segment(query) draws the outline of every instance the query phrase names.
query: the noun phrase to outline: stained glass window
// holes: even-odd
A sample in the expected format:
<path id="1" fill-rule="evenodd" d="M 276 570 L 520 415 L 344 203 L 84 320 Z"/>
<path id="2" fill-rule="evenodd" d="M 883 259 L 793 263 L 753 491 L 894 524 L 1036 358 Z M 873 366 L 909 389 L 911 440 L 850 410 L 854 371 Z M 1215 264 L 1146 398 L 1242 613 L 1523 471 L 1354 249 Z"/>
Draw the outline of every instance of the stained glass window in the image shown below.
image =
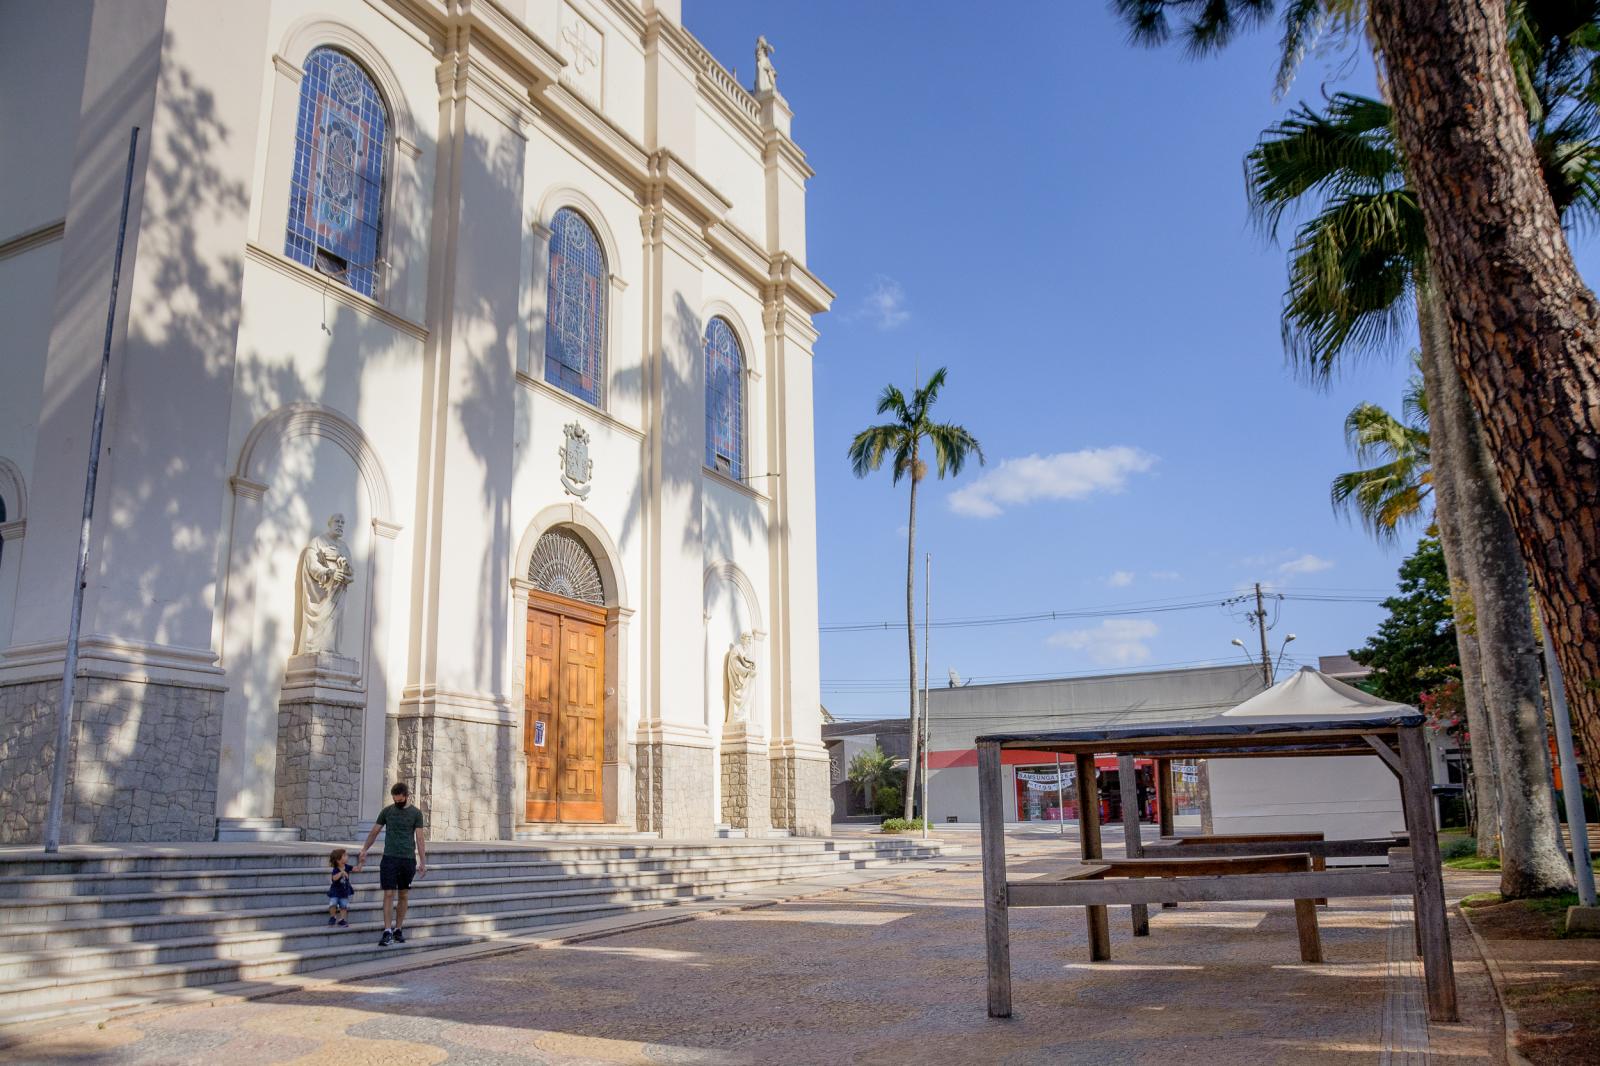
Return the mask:
<path id="1" fill-rule="evenodd" d="M 744 390 L 743 385 L 744 359 L 737 337 L 725 318 L 713 317 L 708 325 L 705 338 L 706 465 L 736 479 L 743 477 L 744 459 L 743 407 Z"/>
<path id="2" fill-rule="evenodd" d="M 604 377 L 605 319 L 607 272 L 604 252 L 594 231 L 580 215 L 569 209 L 561 209 L 554 215 L 551 228 L 545 364 L 545 381 L 594 405 L 601 406 Z"/>
<path id="3" fill-rule="evenodd" d="M 384 167 L 387 144 L 387 114 L 373 81 L 350 57 L 334 48 L 314 49 L 306 59 L 296 129 L 296 148 L 292 173 L 285 254 L 292 259 L 339 280 L 360 293 L 375 296 L 381 233 Z"/>

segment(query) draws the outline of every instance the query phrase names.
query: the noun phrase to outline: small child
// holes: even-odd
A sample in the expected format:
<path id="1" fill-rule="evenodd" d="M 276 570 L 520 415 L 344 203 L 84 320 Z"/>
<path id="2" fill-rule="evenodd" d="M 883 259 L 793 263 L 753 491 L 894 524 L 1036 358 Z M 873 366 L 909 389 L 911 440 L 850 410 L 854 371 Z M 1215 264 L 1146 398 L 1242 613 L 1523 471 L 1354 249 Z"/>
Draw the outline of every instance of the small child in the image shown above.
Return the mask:
<path id="1" fill-rule="evenodd" d="M 358 871 L 359 867 L 353 867 L 346 862 L 347 851 L 341 848 L 332 850 L 329 859 L 332 871 L 327 896 L 329 915 L 328 924 L 347 928 L 349 901 L 355 891 L 350 879 L 350 875 Z"/>

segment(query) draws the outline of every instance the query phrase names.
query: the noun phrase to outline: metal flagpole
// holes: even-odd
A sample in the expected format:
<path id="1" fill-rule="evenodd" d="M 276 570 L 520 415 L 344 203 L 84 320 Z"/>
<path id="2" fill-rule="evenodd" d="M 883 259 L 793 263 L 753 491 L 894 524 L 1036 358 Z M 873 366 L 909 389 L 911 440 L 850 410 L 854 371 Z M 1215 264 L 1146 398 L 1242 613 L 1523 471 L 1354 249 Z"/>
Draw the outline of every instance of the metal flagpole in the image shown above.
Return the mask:
<path id="1" fill-rule="evenodd" d="M 928 717 L 930 705 L 929 700 L 929 601 L 931 593 L 931 553 L 925 553 L 924 626 L 924 681 L 922 705 L 922 712 L 920 717 L 921 777 L 922 835 L 925 840 L 929 834 L 930 811 L 928 805 Z"/>
<path id="2" fill-rule="evenodd" d="M 1544 628 L 1543 649 L 1551 698 L 1553 723 L 1555 727 L 1559 762 L 1573 858 L 1573 863 L 1580 903 L 1584 907 L 1596 907 L 1596 886 L 1591 862 L 1583 798 L 1562 674 L 1555 655 L 1547 623 Z"/>
<path id="3" fill-rule="evenodd" d="M 53 853 L 59 850 L 65 789 L 69 763 L 76 672 L 91 526 L 104 424 L 110 360 L 121 270 L 139 129 L 136 125 L 131 130 L 111 284 L 110 299 L 94 411 L 77 559 L 63 669 L 62 693 L 58 710 L 58 725 L 49 802 L 44 838 L 44 851 Z"/>
<path id="4" fill-rule="evenodd" d="M 1058 751 L 1055 756 L 1056 768 L 1056 787 L 1058 799 L 1058 835 L 1064 838 L 1065 831 L 1064 803 L 1061 758 Z"/>

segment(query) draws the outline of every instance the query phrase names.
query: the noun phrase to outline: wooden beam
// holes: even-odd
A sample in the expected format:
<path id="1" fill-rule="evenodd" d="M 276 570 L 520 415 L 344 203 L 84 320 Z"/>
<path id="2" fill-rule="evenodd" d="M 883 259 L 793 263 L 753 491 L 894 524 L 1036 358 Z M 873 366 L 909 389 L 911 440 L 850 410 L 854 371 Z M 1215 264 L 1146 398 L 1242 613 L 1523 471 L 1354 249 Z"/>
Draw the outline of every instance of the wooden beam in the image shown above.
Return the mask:
<path id="1" fill-rule="evenodd" d="M 1136 769 L 1134 758 L 1130 755 L 1120 755 L 1118 760 L 1119 786 L 1126 856 L 1131 859 L 1138 859 L 1142 853 L 1142 839 L 1138 807 Z M 1144 904 L 1133 904 L 1131 908 L 1132 931 L 1134 936 L 1149 936 L 1149 908 Z"/>
<path id="2" fill-rule="evenodd" d="M 1316 912 L 1316 901 L 1308 899 L 1296 899 L 1294 903 L 1298 938 L 1302 962 L 1321 963 L 1324 959 Z"/>
<path id="3" fill-rule="evenodd" d="M 1145 845 L 1146 856 L 1172 854 L 1188 857 L 1232 856 L 1274 854 L 1287 850 L 1284 842 L 1243 842 L 1235 844 L 1212 844 L 1209 837 L 1179 837 L 1164 840 L 1157 844 Z M 1292 850 L 1306 852 L 1318 858 L 1386 857 L 1390 848 L 1405 845 L 1407 837 L 1400 837 L 1357 840 L 1308 841 L 1291 843 Z"/>
<path id="4" fill-rule="evenodd" d="M 1385 765 L 1397 779 L 1402 779 L 1402 770 L 1399 755 L 1382 739 L 1374 735 L 1368 734 L 1362 738 L 1379 757 Z"/>
<path id="5" fill-rule="evenodd" d="M 1400 759 L 1402 766 L 1402 798 L 1407 817 L 1413 863 L 1414 895 L 1418 931 L 1422 949 L 1429 1019 L 1438 1022 L 1455 1022 L 1458 1016 L 1456 988 L 1442 885 L 1442 876 L 1431 792 L 1431 772 L 1425 740 L 1420 726 L 1400 730 Z"/>
<path id="6" fill-rule="evenodd" d="M 983 889 L 988 987 L 988 1014 L 992 1017 L 1009 1017 L 1012 1010 L 1008 915 L 1009 898 L 1006 869 L 1000 745 L 990 742 L 979 742 L 978 749 L 980 823 L 983 866 Z"/>
<path id="7" fill-rule="evenodd" d="M 1306 852 L 1284 852 L 1270 855 L 1221 857 L 1148 857 L 1126 860 L 1109 860 L 1101 867 L 1106 877 L 1148 877 L 1217 876 L 1244 873 L 1275 873 L 1304 871 L 1312 868 L 1313 858 Z"/>
<path id="8" fill-rule="evenodd" d="M 1044 880 L 1013 882 L 1006 887 L 1009 907 L 1053 907 L 1126 905 L 1137 902 L 1152 903 L 1168 900 L 1206 902 L 1391 896 L 1411 891 L 1412 872 L 1383 869 L 1336 869 L 1323 872 L 1274 873 L 1165 878 L 1128 878 L 1061 881 Z"/>
<path id="9" fill-rule="evenodd" d="M 1157 785 L 1157 795 L 1159 826 L 1159 833 L 1163 836 L 1172 836 L 1175 831 L 1175 805 L 1171 760 L 1167 759 L 1157 759 L 1155 763 L 1155 774 Z"/>
<path id="10" fill-rule="evenodd" d="M 1083 859 L 1087 864 L 1102 857 L 1098 791 L 1095 776 L 1095 755 L 1091 752 L 1075 754 L 1075 785 L 1079 810 L 1080 848 Z M 1085 908 L 1091 961 L 1103 961 L 1110 959 L 1110 938 L 1108 916 L 1105 905 L 1092 905 Z"/>

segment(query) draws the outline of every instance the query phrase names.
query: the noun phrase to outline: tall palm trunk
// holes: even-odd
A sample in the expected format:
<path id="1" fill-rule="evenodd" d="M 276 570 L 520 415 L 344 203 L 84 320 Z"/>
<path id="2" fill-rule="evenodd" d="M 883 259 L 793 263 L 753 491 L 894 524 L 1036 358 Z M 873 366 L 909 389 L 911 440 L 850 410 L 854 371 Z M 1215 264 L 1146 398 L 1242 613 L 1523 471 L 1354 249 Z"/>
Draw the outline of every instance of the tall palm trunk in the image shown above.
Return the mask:
<path id="1" fill-rule="evenodd" d="M 1430 405 L 1430 424 L 1443 431 L 1446 447 L 1432 458 L 1436 469 L 1447 465 L 1457 506 L 1452 511 L 1474 604 L 1474 617 L 1496 762 L 1500 800 L 1501 894 L 1508 897 L 1540 896 L 1570 890 L 1572 882 L 1550 796 L 1551 777 L 1538 656 L 1529 604 L 1527 574 L 1491 457 L 1461 377 L 1441 356 L 1451 351 L 1435 290 L 1430 284 L 1419 304 L 1422 329 L 1432 336 L 1424 351 L 1424 370 Z"/>
<path id="2" fill-rule="evenodd" d="M 1458 519 L 1461 505 L 1454 458 L 1461 444 L 1451 434 L 1456 420 L 1443 416 L 1440 375 L 1454 373 L 1454 366 L 1440 342 L 1449 339 L 1439 327 L 1439 316 L 1434 296 L 1425 284 L 1418 284 L 1417 293 L 1421 368 L 1430 408 L 1429 447 L 1436 520 L 1450 583 L 1462 683 L 1467 715 L 1478 855 L 1485 857 L 1498 857 L 1500 828 L 1497 762 L 1483 684 L 1481 656 L 1475 620 L 1467 608 L 1469 589 L 1469 565 L 1462 546 L 1462 533 Z"/>
<path id="3" fill-rule="evenodd" d="M 1382 53 L 1395 103 L 1396 128 L 1423 212 L 1438 285 L 1454 342 L 1451 350 L 1482 423 L 1514 526 L 1541 600 L 1549 606 L 1549 626 L 1572 701 L 1572 716 L 1589 759 L 1600 759 L 1600 402 L 1600 305 L 1577 269 L 1528 133 L 1528 118 L 1507 51 L 1507 5 L 1473 0 L 1369 0 L 1369 24 Z M 1486 660 L 1495 639 L 1480 630 Z M 1503 765 L 1514 754 L 1500 749 Z"/>
<path id="4" fill-rule="evenodd" d="M 904 819 L 912 820 L 919 762 L 918 697 L 917 674 L 918 663 L 914 607 L 914 571 L 916 532 L 916 506 L 918 485 L 921 479 L 918 443 L 914 441 L 911 452 L 910 495 L 908 526 L 908 551 L 906 589 L 906 601 L 909 666 L 909 690 L 910 760 L 908 765 L 904 798 Z"/>

